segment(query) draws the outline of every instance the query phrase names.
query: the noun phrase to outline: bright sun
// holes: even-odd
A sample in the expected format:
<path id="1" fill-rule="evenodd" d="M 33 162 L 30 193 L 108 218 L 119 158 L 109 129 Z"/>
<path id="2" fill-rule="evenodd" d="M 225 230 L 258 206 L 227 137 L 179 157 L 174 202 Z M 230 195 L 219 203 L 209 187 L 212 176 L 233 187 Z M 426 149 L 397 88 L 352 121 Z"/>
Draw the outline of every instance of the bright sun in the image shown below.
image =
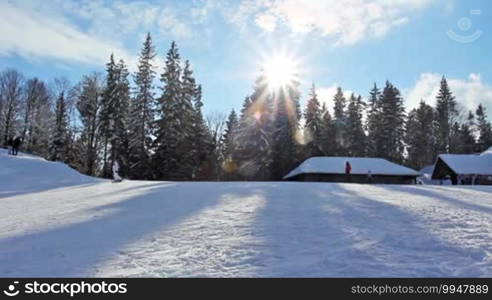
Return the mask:
<path id="1" fill-rule="evenodd" d="M 295 60 L 291 57 L 284 55 L 278 54 L 264 60 L 263 70 L 267 84 L 271 90 L 277 90 L 285 88 L 290 86 L 297 80 L 298 72 L 298 65 Z"/>

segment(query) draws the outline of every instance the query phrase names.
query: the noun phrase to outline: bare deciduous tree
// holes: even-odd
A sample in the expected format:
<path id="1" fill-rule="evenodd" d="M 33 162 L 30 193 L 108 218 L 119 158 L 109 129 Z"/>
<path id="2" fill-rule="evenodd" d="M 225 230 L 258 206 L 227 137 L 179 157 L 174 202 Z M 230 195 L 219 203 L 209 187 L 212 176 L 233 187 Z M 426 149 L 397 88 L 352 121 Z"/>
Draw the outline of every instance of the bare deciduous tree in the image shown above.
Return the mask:
<path id="1" fill-rule="evenodd" d="M 0 74 L 0 129 L 4 144 L 6 144 L 9 138 L 13 136 L 17 133 L 16 128 L 16 124 L 19 120 L 19 117 L 23 92 L 22 88 L 24 81 L 24 76 L 18 71 L 12 69 L 8 69 Z"/>

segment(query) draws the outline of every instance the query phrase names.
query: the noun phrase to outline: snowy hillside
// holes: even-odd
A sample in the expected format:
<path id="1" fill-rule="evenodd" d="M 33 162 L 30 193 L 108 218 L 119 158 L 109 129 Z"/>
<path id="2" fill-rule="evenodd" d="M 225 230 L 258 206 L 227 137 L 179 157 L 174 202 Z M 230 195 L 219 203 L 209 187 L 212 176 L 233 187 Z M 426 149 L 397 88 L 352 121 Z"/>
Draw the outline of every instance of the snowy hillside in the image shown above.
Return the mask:
<path id="1" fill-rule="evenodd" d="M 3 151 L 0 158 L 0 276 L 194 276 L 424 276 L 492 276 L 492 187 L 398 186 L 314 183 L 184 183 L 127 181 L 117 184 L 84 176 L 61 164 L 49 162 L 30 156 L 9 157 Z"/>

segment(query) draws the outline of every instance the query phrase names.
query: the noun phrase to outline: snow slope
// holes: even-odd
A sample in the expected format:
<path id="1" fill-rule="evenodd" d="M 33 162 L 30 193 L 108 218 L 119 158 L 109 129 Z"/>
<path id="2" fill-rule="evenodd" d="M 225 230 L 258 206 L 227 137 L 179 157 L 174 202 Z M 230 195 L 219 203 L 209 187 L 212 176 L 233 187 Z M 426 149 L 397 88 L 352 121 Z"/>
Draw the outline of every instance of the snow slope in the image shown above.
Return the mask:
<path id="1" fill-rule="evenodd" d="M 492 187 L 399 186 L 313 183 L 186 183 L 127 181 L 117 184 L 85 177 L 66 167 L 27 156 L 12 158 L 0 153 L 0 276 L 111 276 L 152 277 L 181 276 L 201 277 L 334 276 L 432 276 L 492 276 Z M 9 179 L 26 173 L 30 174 L 15 181 Z"/>

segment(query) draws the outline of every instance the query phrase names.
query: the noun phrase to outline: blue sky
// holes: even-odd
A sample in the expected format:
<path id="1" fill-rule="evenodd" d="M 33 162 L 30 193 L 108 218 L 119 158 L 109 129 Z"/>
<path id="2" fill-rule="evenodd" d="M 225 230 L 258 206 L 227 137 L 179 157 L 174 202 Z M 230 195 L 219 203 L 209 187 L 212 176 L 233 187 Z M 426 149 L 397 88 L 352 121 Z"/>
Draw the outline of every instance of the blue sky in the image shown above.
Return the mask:
<path id="1" fill-rule="evenodd" d="M 159 55 L 158 72 L 162 71 L 162 61 L 172 40 L 176 40 L 183 58 L 191 59 L 198 81 L 203 85 L 206 112 L 227 112 L 232 108 L 239 108 L 245 96 L 251 92 L 251 86 L 265 59 L 283 50 L 298 62 L 302 80 L 303 101 L 312 82 L 316 83 L 321 100 L 330 104 L 336 86 L 341 85 L 345 90 L 366 96 L 373 83 L 383 84 L 388 79 L 402 90 L 408 107 L 414 107 L 421 98 L 433 103 L 440 78 L 444 73 L 449 79 L 451 87 L 465 109 L 475 108 L 478 103 L 486 104 L 492 115 L 492 64 L 490 57 L 492 50 L 492 2 L 485 0 L 289 0 L 129 1 L 24 0 L 20 1 L 1 0 L 0 5 L 0 69 L 11 67 L 19 69 L 27 76 L 38 76 L 47 80 L 66 75 L 74 84 L 85 74 L 95 71 L 104 71 L 104 64 L 112 52 L 126 60 L 131 70 L 136 68 L 135 62 L 145 34 L 151 31 Z"/>

